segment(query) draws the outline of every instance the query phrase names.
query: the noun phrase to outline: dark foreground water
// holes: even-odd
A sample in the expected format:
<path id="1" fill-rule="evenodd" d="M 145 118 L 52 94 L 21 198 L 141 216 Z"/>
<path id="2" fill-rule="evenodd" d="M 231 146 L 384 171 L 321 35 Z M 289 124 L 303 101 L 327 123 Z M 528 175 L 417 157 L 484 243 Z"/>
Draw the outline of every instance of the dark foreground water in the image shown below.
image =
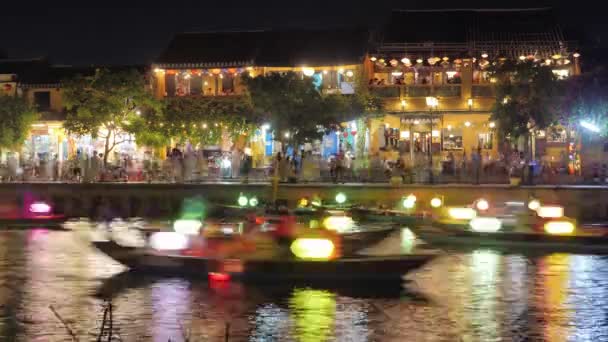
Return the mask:
<path id="1" fill-rule="evenodd" d="M 33 230 L 26 232 L 0 231 L 0 341 L 74 341 L 49 307 L 53 307 L 81 341 L 94 341 L 101 325 L 104 301 L 102 297 L 111 297 L 114 305 L 113 327 L 122 341 L 183 341 L 185 336 L 190 336 L 190 341 L 224 341 L 228 322 L 231 341 L 540 341 L 608 341 L 608 257 L 555 254 L 542 257 L 502 256 L 489 251 L 445 255 L 409 278 L 416 280 L 401 293 L 381 291 L 380 283 L 377 289 L 318 289 L 277 286 L 253 287 L 234 283 L 221 285 L 186 279 L 150 278 L 121 274 L 124 268 L 82 243 L 73 233 Z"/>

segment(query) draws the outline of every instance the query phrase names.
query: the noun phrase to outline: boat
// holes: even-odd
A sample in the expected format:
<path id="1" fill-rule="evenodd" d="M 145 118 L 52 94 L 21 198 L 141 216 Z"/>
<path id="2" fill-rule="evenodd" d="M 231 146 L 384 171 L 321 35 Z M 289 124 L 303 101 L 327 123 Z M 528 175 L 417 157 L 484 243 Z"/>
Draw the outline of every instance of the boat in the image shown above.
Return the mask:
<path id="1" fill-rule="evenodd" d="M 307 260 L 295 258 L 235 259 L 204 257 L 162 252 L 146 248 L 122 246 L 112 240 L 91 242 L 97 249 L 118 262 L 128 267 L 131 271 L 167 275 L 177 275 L 209 277 L 210 280 L 220 281 L 232 279 L 247 282 L 259 283 L 283 281 L 288 282 L 330 282 L 334 283 L 341 282 L 349 283 L 363 281 L 369 281 L 378 284 L 385 282 L 397 281 L 401 282 L 403 275 L 424 266 L 438 255 L 429 253 L 398 256 L 366 257 L 348 257 L 326 260 Z"/>
<path id="2" fill-rule="evenodd" d="M 364 208 L 353 208 L 349 211 L 355 220 L 366 222 L 388 222 L 399 225 L 406 226 L 411 226 L 419 224 L 425 220 L 430 216 L 428 213 L 423 211 L 410 213 L 400 210 L 377 208 Z"/>
<path id="3" fill-rule="evenodd" d="M 468 250 L 486 248 L 508 253 L 521 254 L 539 253 L 541 254 L 557 252 L 588 254 L 608 254 L 608 236 L 604 235 L 554 235 L 531 231 L 519 231 L 515 230 L 500 232 L 480 232 L 443 226 L 434 226 L 430 225 L 411 228 L 415 235 L 430 244 L 451 249 L 464 249 Z"/>
<path id="4" fill-rule="evenodd" d="M 35 227 L 57 229 L 62 229 L 62 223 L 66 221 L 66 216 L 54 212 L 52 206 L 43 201 L 33 201 L 23 208 L 13 203 L 0 203 L 0 227 L 16 228 Z"/>

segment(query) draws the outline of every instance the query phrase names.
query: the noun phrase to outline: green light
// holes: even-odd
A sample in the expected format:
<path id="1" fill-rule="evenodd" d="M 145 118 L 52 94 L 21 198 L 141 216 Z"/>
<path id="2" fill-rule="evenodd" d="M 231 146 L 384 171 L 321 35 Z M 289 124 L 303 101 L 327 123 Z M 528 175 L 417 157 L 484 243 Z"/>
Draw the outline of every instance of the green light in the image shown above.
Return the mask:
<path id="1" fill-rule="evenodd" d="M 338 193 L 335 198 L 335 199 L 338 204 L 342 204 L 346 202 L 346 195 L 343 193 Z"/>
<path id="2" fill-rule="evenodd" d="M 243 207 L 247 205 L 248 204 L 248 200 L 247 197 L 241 194 L 238 199 L 238 204 Z"/>
<path id="3" fill-rule="evenodd" d="M 417 200 L 415 195 L 411 194 L 404 198 L 403 199 L 402 204 L 405 209 L 413 209 L 415 206 L 416 200 Z"/>
<path id="4" fill-rule="evenodd" d="M 252 207 L 254 207 L 258 205 L 259 203 L 258 199 L 255 197 L 251 197 L 253 198 L 249 199 L 249 205 Z"/>

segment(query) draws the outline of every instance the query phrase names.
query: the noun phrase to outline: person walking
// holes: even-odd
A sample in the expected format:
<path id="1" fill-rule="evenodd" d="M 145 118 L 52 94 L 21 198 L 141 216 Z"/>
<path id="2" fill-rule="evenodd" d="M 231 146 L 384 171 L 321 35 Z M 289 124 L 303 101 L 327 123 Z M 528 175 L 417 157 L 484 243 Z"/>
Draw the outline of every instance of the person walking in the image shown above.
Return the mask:
<path id="1" fill-rule="evenodd" d="M 472 152 L 471 158 L 474 184 L 479 184 L 480 182 L 481 157 L 481 148 L 479 147 L 478 146 L 477 151 Z"/>

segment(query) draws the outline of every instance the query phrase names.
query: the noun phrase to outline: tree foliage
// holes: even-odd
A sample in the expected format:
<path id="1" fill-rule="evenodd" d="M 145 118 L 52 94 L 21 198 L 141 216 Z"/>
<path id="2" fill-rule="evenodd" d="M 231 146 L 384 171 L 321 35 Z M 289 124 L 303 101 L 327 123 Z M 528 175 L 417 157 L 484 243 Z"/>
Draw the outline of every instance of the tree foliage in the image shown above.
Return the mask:
<path id="1" fill-rule="evenodd" d="M 32 124 L 38 119 L 39 115 L 34 107 L 27 103 L 26 99 L 22 97 L 17 97 L 5 95 L 0 95 L 0 147 L 9 148 L 19 147 L 28 137 Z"/>
<path id="2" fill-rule="evenodd" d="M 492 75 L 497 81 L 497 94 L 492 116 L 492 120 L 496 121 L 500 133 L 506 137 L 517 138 L 521 136 L 527 137 L 531 131 L 544 129 L 556 122 L 560 110 L 559 91 L 559 82 L 550 67 L 531 62 L 519 63 L 506 62 L 496 65 L 492 71 Z"/>
<path id="3" fill-rule="evenodd" d="M 560 122 L 571 127 L 576 127 L 582 121 L 586 121 L 595 125 L 600 129 L 599 135 L 604 137 L 608 136 L 608 71 L 602 67 L 591 70 L 580 76 L 571 78 L 564 82 L 564 87 L 562 103 L 562 114 L 560 117 Z"/>
<path id="4" fill-rule="evenodd" d="M 219 142 L 223 132 L 226 132 L 233 138 L 243 135 L 251 134 L 259 122 L 252 114 L 252 109 L 246 98 L 238 96 L 228 96 L 224 97 L 182 97 L 166 98 L 162 112 L 142 118 L 150 129 L 148 135 L 160 142 L 167 143 L 162 138 L 172 138 L 182 143 L 188 141 L 193 144 L 212 145 Z"/>
<path id="5" fill-rule="evenodd" d="M 245 76 L 244 83 L 247 88 L 251 105 L 256 116 L 269 123 L 275 135 L 275 139 L 286 142 L 291 141 L 297 143 L 317 139 L 335 127 L 341 122 L 380 108 L 379 101 L 368 94 L 348 95 L 325 95 L 318 91 L 313 82 L 312 78 L 301 76 L 293 72 L 273 73 L 253 78 Z"/>
<path id="6" fill-rule="evenodd" d="M 147 135 L 148 129 L 144 125 L 147 121 L 140 119 L 140 115 L 154 115 L 162 110 L 162 106 L 146 88 L 144 76 L 136 70 L 112 71 L 105 69 L 98 69 L 93 76 L 79 75 L 63 82 L 63 97 L 68 113 L 64 126 L 68 131 L 79 135 L 89 134 L 95 138 L 99 137 L 105 140 L 104 157 L 105 162 L 109 153 L 118 145 L 130 139 L 130 135 L 134 135 L 137 140 L 142 133 L 141 141 L 148 139 Z"/>

